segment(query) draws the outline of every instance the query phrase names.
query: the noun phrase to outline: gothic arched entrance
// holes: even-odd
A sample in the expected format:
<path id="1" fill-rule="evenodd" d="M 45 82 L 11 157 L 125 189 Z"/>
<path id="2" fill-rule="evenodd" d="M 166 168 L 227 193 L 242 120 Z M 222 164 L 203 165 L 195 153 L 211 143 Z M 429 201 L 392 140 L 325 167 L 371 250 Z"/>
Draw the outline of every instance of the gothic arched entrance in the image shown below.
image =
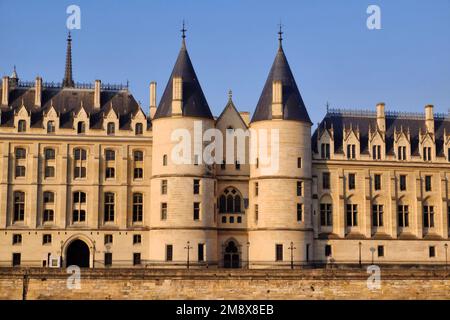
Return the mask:
<path id="1" fill-rule="evenodd" d="M 67 248 L 66 255 L 66 266 L 75 265 L 79 266 L 81 268 L 90 268 L 90 251 L 88 246 L 83 240 L 77 239 L 70 243 Z"/>
<path id="2" fill-rule="evenodd" d="M 224 268 L 239 268 L 240 266 L 240 257 L 238 248 L 235 243 L 234 241 L 229 241 L 226 246 L 224 250 Z"/>

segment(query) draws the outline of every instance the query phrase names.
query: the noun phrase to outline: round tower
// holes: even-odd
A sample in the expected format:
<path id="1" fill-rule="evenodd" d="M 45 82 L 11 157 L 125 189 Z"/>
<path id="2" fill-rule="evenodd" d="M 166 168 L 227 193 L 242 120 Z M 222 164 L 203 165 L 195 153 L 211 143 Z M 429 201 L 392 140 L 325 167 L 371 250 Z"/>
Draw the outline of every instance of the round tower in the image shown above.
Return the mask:
<path id="1" fill-rule="evenodd" d="M 150 258 L 152 263 L 177 266 L 199 266 L 216 264 L 217 233 L 216 228 L 214 189 L 216 185 L 213 169 L 202 160 L 203 134 L 206 130 L 214 127 L 214 120 L 196 75 L 186 47 L 183 27 L 183 41 L 177 60 L 152 122 L 153 131 L 151 193 L 150 226 Z"/>
<path id="2" fill-rule="evenodd" d="M 294 267 L 307 264 L 313 258 L 313 232 L 311 212 L 312 202 L 311 195 L 312 181 L 311 128 L 312 124 L 283 50 L 280 29 L 279 48 L 250 124 L 252 145 L 255 152 L 250 168 L 250 195 L 249 238 L 250 248 L 249 259 L 251 268 L 278 267 Z M 264 142 L 263 136 L 267 136 L 267 143 Z"/>

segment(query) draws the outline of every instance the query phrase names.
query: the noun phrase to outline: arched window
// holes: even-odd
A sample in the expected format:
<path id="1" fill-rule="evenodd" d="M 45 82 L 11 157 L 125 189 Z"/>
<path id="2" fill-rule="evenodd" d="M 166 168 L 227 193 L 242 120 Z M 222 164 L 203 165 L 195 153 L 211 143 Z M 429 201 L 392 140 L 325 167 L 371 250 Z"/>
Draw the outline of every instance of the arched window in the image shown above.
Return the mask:
<path id="1" fill-rule="evenodd" d="M 18 132 L 26 132 L 26 121 L 24 120 L 19 120 L 18 123 Z"/>
<path id="2" fill-rule="evenodd" d="M 136 123 L 135 128 L 135 134 L 138 135 L 142 135 L 143 133 L 143 124 L 141 123 Z"/>
<path id="3" fill-rule="evenodd" d="M 55 125 L 54 121 L 48 121 L 47 124 L 47 133 L 54 133 L 55 131 Z"/>
<path id="4" fill-rule="evenodd" d="M 115 133 L 115 124 L 113 122 L 109 122 L 107 125 L 107 134 L 110 135 L 114 135 Z"/>
<path id="5" fill-rule="evenodd" d="M 222 213 L 242 213 L 242 198 L 239 191 L 232 187 L 230 187 L 225 189 L 223 193 L 219 198 L 219 212 Z"/>
<path id="6" fill-rule="evenodd" d="M 77 133 L 80 134 L 84 134 L 85 132 L 85 122 L 81 121 L 79 123 L 78 121 L 77 128 Z"/>
<path id="7" fill-rule="evenodd" d="M 14 192 L 14 216 L 13 218 L 14 222 L 23 221 L 24 221 L 25 203 L 25 193 L 23 192 L 18 191 Z"/>

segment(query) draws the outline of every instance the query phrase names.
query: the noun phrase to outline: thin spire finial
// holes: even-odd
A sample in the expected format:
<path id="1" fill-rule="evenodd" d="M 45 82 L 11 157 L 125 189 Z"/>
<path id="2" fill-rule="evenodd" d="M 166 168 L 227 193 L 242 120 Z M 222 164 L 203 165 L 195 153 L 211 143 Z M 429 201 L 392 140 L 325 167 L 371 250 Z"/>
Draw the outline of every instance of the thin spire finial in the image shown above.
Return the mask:
<path id="1" fill-rule="evenodd" d="M 185 39 L 186 38 L 186 34 L 185 34 L 187 30 L 185 27 L 185 20 L 183 20 L 182 23 L 182 29 L 180 30 L 182 33 L 182 39 Z"/>
<path id="2" fill-rule="evenodd" d="M 283 26 L 280 20 L 279 26 L 278 24 L 279 28 L 279 32 L 278 30 L 279 39 L 278 37 L 279 42 L 279 46 L 280 48 L 282 47 L 282 43 L 283 37 L 282 38 L 283 33 L 282 28 Z"/>
<path id="3" fill-rule="evenodd" d="M 69 31 L 67 40 L 66 61 L 65 69 L 65 73 L 63 81 L 63 87 L 74 87 L 74 83 L 72 73 L 72 57 L 71 42 L 72 40 L 70 31 Z"/>
<path id="4" fill-rule="evenodd" d="M 231 88 L 228 92 L 229 101 L 233 100 L 232 99 L 232 92 Z"/>

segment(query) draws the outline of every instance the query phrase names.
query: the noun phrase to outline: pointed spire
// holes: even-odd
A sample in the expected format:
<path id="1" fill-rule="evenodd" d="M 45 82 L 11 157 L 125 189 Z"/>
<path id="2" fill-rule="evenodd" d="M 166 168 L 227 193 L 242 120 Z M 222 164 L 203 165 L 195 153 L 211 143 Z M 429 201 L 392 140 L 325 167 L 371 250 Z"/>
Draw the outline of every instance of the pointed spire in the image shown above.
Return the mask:
<path id="1" fill-rule="evenodd" d="M 72 40 L 70 31 L 69 30 L 67 41 L 66 61 L 65 68 L 65 73 L 63 81 L 63 87 L 74 87 L 74 83 L 72 75 L 72 59 L 71 44 Z"/>
<path id="2" fill-rule="evenodd" d="M 18 79 L 18 77 L 16 69 L 16 65 L 14 65 L 12 74 L 11 74 L 10 78 L 13 79 Z"/>

